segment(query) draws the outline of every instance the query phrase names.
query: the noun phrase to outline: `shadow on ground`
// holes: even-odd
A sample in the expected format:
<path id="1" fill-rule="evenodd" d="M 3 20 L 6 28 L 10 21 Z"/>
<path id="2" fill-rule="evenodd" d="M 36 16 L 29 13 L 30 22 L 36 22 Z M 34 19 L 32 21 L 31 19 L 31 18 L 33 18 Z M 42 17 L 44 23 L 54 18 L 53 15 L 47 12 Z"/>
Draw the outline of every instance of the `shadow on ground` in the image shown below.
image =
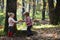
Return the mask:
<path id="1" fill-rule="evenodd" d="M 20 30 L 16 32 L 16 35 L 17 37 L 22 36 L 27 36 L 27 31 L 25 30 Z M 35 36 L 37 33 L 36 31 L 32 31 L 32 32 Z"/>

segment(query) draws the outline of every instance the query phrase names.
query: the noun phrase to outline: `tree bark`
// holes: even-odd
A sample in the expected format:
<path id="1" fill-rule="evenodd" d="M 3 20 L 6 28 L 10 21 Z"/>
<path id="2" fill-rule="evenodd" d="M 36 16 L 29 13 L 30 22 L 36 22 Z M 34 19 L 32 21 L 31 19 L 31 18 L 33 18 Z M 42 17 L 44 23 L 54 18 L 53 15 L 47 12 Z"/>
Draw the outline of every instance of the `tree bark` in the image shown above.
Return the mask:
<path id="1" fill-rule="evenodd" d="M 15 14 L 15 15 L 14 19 L 17 20 L 16 18 L 16 14 L 17 6 L 17 0 L 7 0 L 6 11 L 6 15 L 5 22 L 5 26 L 4 31 L 7 32 L 8 32 L 8 13 L 11 12 Z M 15 24 L 14 27 L 15 32 L 17 29 Z"/>
<path id="2" fill-rule="evenodd" d="M 60 23 L 60 0 L 57 0 L 57 2 L 55 10 L 55 17 L 56 21 L 55 19 L 56 24 Z"/>
<path id="3" fill-rule="evenodd" d="M 33 17 L 32 15 L 33 18 L 31 19 L 34 19 L 36 9 L 35 0 L 33 0 Z"/>
<path id="4" fill-rule="evenodd" d="M 29 11 L 30 13 L 31 5 L 31 0 L 29 0 Z"/>
<path id="5" fill-rule="evenodd" d="M 4 0 L 0 0 L 1 12 L 5 11 L 4 10 Z"/>
<path id="6" fill-rule="evenodd" d="M 41 11 L 40 8 L 41 6 L 40 1 L 42 0 L 36 0 L 36 14 L 38 14 L 37 11 Z"/>
<path id="7" fill-rule="evenodd" d="M 43 0 L 43 4 L 42 15 L 42 20 L 45 20 L 45 14 L 46 2 L 47 1 Z"/>
<path id="8" fill-rule="evenodd" d="M 25 11 L 25 0 L 22 0 L 22 7 L 23 5 L 22 10 L 22 18 L 24 21 L 24 17 L 23 14 Z"/>
<path id="9" fill-rule="evenodd" d="M 2 0 L 2 8 L 1 6 L 2 9 L 2 13 L 4 10 L 4 0 Z"/>
<path id="10" fill-rule="evenodd" d="M 55 17 L 54 8 L 54 4 L 53 0 L 48 0 L 49 12 L 50 24 L 55 24 Z"/>

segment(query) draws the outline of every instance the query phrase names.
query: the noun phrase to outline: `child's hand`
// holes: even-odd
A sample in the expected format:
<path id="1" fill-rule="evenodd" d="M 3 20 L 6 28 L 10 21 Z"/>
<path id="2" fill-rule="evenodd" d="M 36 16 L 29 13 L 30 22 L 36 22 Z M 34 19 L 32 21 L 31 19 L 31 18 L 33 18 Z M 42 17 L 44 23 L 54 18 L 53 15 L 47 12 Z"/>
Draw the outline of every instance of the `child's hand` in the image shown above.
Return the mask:
<path id="1" fill-rule="evenodd" d="M 19 22 L 23 21 L 21 20 L 17 21 Z"/>

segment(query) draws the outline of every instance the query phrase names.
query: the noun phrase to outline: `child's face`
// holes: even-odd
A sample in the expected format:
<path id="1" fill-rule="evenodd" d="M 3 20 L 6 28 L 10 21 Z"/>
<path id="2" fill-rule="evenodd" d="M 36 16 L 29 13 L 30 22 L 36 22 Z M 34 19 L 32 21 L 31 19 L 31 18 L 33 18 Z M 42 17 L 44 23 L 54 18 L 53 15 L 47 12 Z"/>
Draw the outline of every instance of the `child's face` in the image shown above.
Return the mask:
<path id="1" fill-rule="evenodd" d="M 27 15 L 24 16 L 27 17 Z"/>
<path id="2" fill-rule="evenodd" d="M 15 15 L 13 13 L 12 15 L 13 19 Z"/>

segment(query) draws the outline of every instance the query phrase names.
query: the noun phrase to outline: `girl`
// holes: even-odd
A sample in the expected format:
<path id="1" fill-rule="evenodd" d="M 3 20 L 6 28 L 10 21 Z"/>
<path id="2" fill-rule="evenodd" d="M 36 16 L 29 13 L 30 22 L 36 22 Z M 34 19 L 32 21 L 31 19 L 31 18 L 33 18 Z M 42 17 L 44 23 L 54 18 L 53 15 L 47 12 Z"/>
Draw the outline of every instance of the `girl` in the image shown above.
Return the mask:
<path id="1" fill-rule="evenodd" d="M 31 36 L 32 34 L 31 27 L 32 29 L 32 21 L 29 15 L 29 12 L 25 12 L 23 15 L 25 16 L 25 20 L 24 21 L 26 22 L 27 28 L 27 36 Z"/>
<path id="2" fill-rule="evenodd" d="M 20 21 L 16 21 L 13 19 L 15 15 L 13 14 L 15 13 L 9 13 L 8 16 L 9 14 L 8 23 L 9 24 L 8 27 L 9 25 L 8 30 L 8 35 L 10 38 L 13 34 L 13 31 L 14 27 L 13 27 L 15 23 L 18 23 Z"/>

